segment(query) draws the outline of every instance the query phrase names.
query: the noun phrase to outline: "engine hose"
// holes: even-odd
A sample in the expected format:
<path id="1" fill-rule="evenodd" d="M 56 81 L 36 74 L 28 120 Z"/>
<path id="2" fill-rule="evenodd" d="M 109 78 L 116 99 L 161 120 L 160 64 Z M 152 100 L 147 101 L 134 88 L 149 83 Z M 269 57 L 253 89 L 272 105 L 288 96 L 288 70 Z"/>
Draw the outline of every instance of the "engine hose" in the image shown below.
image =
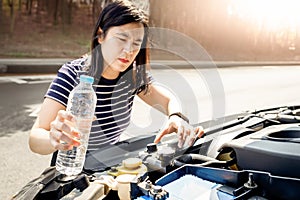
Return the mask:
<path id="1" fill-rule="evenodd" d="M 237 161 L 236 157 L 235 152 L 232 148 L 223 148 L 222 150 L 221 148 L 219 155 L 217 157 L 218 160 L 225 161 L 227 162 L 229 168 L 233 170 L 238 170 Z"/>
<path id="2" fill-rule="evenodd" d="M 171 165 L 175 166 L 176 167 L 180 167 L 186 164 L 194 164 L 200 166 L 205 166 L 217 164 L 218 165 L 223 165 L 223 166 L 227 165 L 227 162 L 223 161 L 220 161 L 216 159 L 209 157 L 197 154 L 185 154 L 180 156 L 179 156 L 174 159 L 171 161 Z"/>
<path id="3" fill-rule="evenodd" d="M 277 117 L 277 120 L 283 123 L 299 123 L 300 121 L 300 117 L 298 116 L 287 115 L 283 114 L 279 114 Z"/>

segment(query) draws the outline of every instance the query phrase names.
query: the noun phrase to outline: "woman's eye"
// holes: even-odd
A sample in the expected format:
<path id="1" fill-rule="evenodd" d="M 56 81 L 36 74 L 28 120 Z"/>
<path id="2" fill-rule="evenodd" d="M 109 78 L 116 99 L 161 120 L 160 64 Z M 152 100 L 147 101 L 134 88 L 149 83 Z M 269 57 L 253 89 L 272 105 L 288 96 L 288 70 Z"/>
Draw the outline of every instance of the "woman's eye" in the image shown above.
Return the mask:
<path id="1" fill-rule="evenodd" d="M 127 40 L 124 38 L 118 38 L 120 41 L 125 42 Z"/>
<path id="2" fill-rule="evenodd" d="M 137 42 L 133 43 L 134 46 L 138 46 L 138 47 L 142 45 L 140 44 L 142 43 Z"/>

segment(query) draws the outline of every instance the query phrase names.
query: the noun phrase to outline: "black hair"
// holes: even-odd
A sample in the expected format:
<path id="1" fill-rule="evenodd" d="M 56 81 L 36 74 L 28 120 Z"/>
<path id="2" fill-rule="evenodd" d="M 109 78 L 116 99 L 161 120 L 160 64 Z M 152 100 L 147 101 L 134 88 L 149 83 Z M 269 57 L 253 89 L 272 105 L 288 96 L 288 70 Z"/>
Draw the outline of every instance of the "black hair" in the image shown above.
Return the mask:
<path id="1" fill-rule="evenodd" d="M 98 37 L 105 37 L 107 32 L 111 27 L 124 25 L 129 23 L 136 22 L 143 24 L 144 28 L 144 37 L 141 45 L 140 50 L 136 57 L 134 62 L 136 66 L 138 66 L 138 70 L 131 64 L 126 71 L 121 73 L 127 74 L 129 79 L 134 82 L 134 86 L 138 86 L 142 83 L 147 89 L 148 81 L 146 75 L 146 69 L 149 63 L 148 32 L 148 19 L 144 12 L 140 9 L 136 7 L 128 1 L 121 0 L 117 0 L 107 5 L 102 11 L 95 26 L 92 38 L 91 49 L 91 61 L 88 74 L 94 77 L 97 82 L 100 78 L 103 71 L 103 58 L 101 49 L 101 45 L 98 41 Z M 103 31 L 99 34 L 99 27 Z M 136 81 L 139 80 L 139 83 Z M 132 73 L 129 72 L 132 71 Z"/>

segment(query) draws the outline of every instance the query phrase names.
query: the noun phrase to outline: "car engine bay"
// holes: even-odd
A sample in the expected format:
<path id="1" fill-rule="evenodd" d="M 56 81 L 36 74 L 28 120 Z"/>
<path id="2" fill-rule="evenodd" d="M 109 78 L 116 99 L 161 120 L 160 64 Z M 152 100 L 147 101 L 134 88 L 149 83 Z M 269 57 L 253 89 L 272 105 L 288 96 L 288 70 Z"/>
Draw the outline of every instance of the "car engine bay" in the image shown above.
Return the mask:
<path id="1" fill-rule="evenodd" d="M 177 200 L 186 199 L 220 199 L 224 200 L 231 199 L 299 199 L 300 193 L 300 106 L 286 106 L 235 114 L 221 119 L 213 120 L 197 124 L 195 126 L 201 125 L 205 131 L 204 136 L 195 141 L 194 145 L 188 148 L 178 149 L 176 137 L 171 135 L 158 144 L 153 143 L 155 134 L 147 135 L 129 139 L 95 152 L 88 152 L 83 172 L 79 176 L 69 180 L 62 179 L 62 175 L 55 171 L 55 166 L 45 170 L 40 179 L 34 179 L 31 183 L 41 183 L 41 188 L 35 195 L 35 199 L 152 199 L 156 200 L 173 199 Z M 125 197 L 121 195 L 121 190 L 125 193 Z"/>

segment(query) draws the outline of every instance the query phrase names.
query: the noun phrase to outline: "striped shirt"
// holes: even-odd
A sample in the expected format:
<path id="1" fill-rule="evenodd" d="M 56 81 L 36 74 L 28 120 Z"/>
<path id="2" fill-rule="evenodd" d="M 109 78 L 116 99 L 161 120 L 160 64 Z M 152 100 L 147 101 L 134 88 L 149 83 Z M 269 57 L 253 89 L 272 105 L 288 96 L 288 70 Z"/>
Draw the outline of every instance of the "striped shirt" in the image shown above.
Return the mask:
<path id="1" fill-rule="evenodd" d="M 130 118 L 134 97 L 142 87 L 134 89 L 131 81 L 126 79 L 125 76 L 120 76 L 116 79 L 110 80 L 101 77 L 99 82 L 93 85 L 95 91 L 97 96 L 97 103 L 95 113 L 97 119 L 93 122 L 89 139 L 88 150 L 91 151 L 96 150 L 108 144 L 113 144 L 119 141 L 120 134 L 130 125 Z M 45 97 L 50 98 L 60 103 L 65 106 L 67 106 L 68 97 L 70 92 L 78 83 L 78 78 L 85 64 L 86 58 L 81 58 L 65 64 L 60 68 L 56 77 L 51 84 L 45 96 Z M 153 78 L 148 74 L 149 81 Z"/>

